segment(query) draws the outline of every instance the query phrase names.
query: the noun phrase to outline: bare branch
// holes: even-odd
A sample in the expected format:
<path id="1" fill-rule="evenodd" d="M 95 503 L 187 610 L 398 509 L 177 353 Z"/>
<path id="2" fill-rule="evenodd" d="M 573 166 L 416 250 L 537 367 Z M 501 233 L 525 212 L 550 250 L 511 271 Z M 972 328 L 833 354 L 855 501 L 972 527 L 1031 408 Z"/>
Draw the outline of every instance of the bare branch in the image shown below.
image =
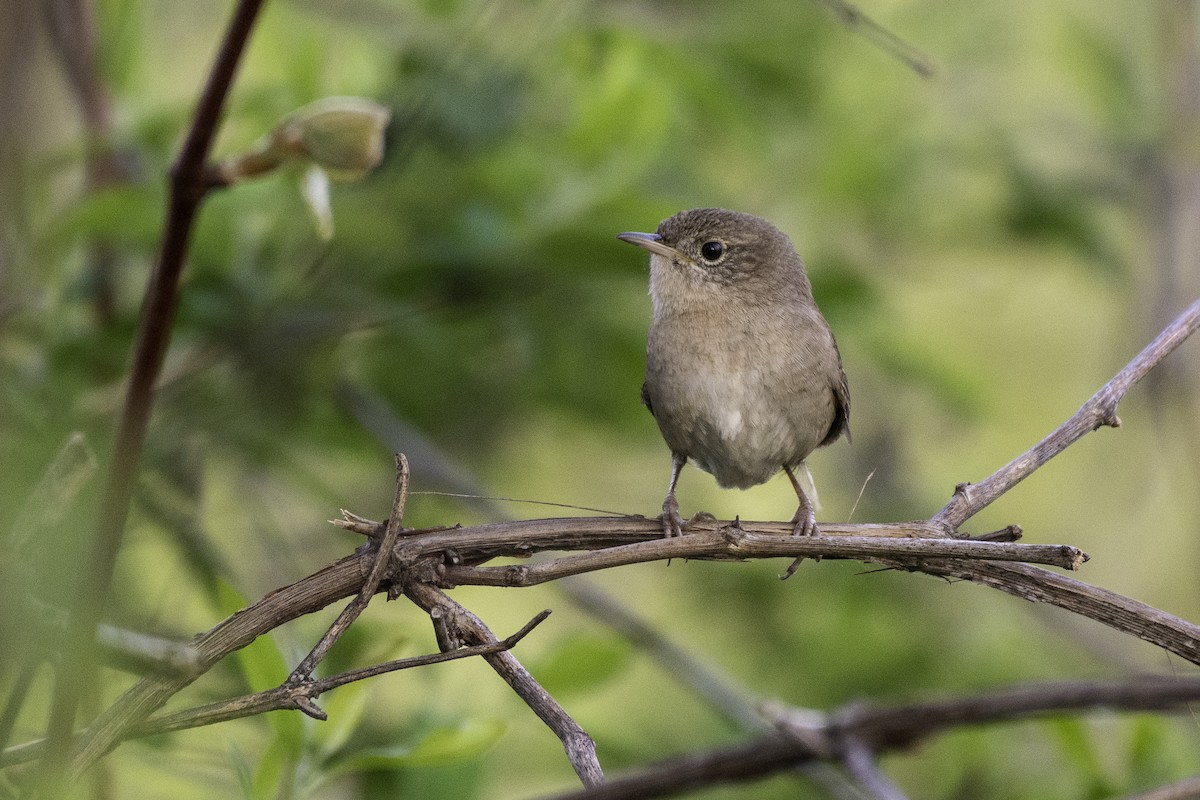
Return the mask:
<path id="1" fill-rule="evenodd" d="M 293 671 L 286 682 L 291 686 L 307 681 L 316 667 L 324 658 L 333 645 L 365 609 L 378 589 L 390 563 L 393 548 L 401 530 L 404 509 L 407 499 L 410 472 L 407 459 L 403 454 L 398 453 L 394 456 L 397 474 L 392 510 L 387 522 L 381 541 L 374 552 L 369 574 L 362 587 L 310 652 Z"/>
<path id="2" fill-rule="evenodd" d="M 1070 418 L 1044 439 L 979 483 L 958 485 L 951 499 L 930 521 L 954 532 L 967 520 L 1085 435 L 1104 426 L 1116 427 L 1120 425 L 1117 408 L 1127 391 L 1200 327 L 1200 299 L 1197 299 L 1167 327 L 1111 380 L 1099 390 Z"/>
<path id="3" fill-rule="evenodd" d="M 824 7 L 848 28 L 903 63 L 922 78 L 931 78 L 936 72 L 933 60 L 919 49 L 866 15 L 858 8 L 845 0 L 813 0 L 819 5 Z"/>
<path id="4" fill-rule="evenodd" d="M 442 613 L 442 644 L 451 648 L 466 640 L 479 645 L 496 641 L 480 621 L 436 588 L 461 583 L 526 586 L 586 571 L 657 559 L 683 558 L 716 559 L 815 556 L 858 559 L 894 568 L 974 581 L 1032 601 L 1053 604 L 1143 639 L 1200 665 L 1200 627 L 1134 600 L 1043 569 L 1002 560 L 1038 560 L 1067 568 L 1077 568 L 1087 556 L 1075 548 L 1056 545 L 1019 545 L 993 540 L 1014 538 L 1020 532 L 1016 526 L 972 540 L 944 538 L 997 492 L 1003 492 L 1080 436 L 1068 421 L 1055 443 L 1005 467 L 977 487 L 963 490 L 933 521 L 878 525 L 823 524 L 821 538 L 792 538 L 786 523 L 700 523 L 685 536 L 663 541 L 658 522 L 640 517 L 547 519 L 450 529 L 400 530 L 396 513 L 395 542 L 382 584 L 401 590 L 433 616 Z M 213 628 L 193 642 L 205 668 L 268 630 L 364 589 L 364 575 L 380 563 L 368 547 L 290 586 L 283 587 Z M 100 756 L 192 679 L 192 675 L 145 678 L 109 708 L 91 728 L 77 762 L 83 765 Z M 493 653 L 488 660 L 562 738 L 572 762 L 587 784 L 602 781 L 591 740 L 508 653 Z M 1085 428 L 1116 421 L 1115 406 L 1127 389 L 1200 325 L 1199 300 L 1072 419 L 1090 419 Z M 481 563 L 497 557 L 526 557 L 538 552 L 584 550 L 540 564 L 488 568 Z M 387 534 L 387 526 L 348 514 L 339 526 L 382 540 Z M 774 751 L 768 750 L 748 761 L 766 770 Z M 10 761 L 21 748 L 9 748 L 0 760 Z M 874 742 L 858 731 L 870 747 Z"/>
<path id="5" fill-rule="evenodd" d="M 301 684 L 284 684 L 272 690 L 149 719 L 133 731 L 131 735 L 139 737 L 192 728 L 257 714 L 291 707 L 295 700 L 302 697 L 312 699 L 334 688 L 387 673 L 477 656 L 489 655 L 510 649 L 550 615 L 550 610 L 538 614 L 519 630 L 507 638 L 491 643 L 460 648 L 456 650 L 394 660 L 321 679 L 311 680 Z"/>
<path id="6" fill-rule="evenodd" d="M 514 634 L 495 643 L 462 648 L 452 651 L 398 659 L 299 684 L 284 684 L 274 689 L 151 718 L 126 731 L 126 740 L 199 727 L 277 710 L 296 709 L 303 700 L 310 700 L 334 688 L 387 673 L 503 651 L 510 649 L 552 613 L 547 610 L 539 613 Z M 4 752 L 3 763 L 9 764 L 32 760 L 40 756 L 46 743 L 42 740 L 28 743 Z"/>
<path id="7" fill-rule="evenodd" d="M 1088 557 L 1081 551 L 1068 545 L 1032 545 L 947 539 L 898 539 L 842 535 L 848 526 L 843 526 L 838 535 L 828 535 L 824 526 L 820 537 L 798 537 L 746 530 L 759 527 L 758 523 L 743 523 L 737 526 L 730 524 L 716 531 L 699 531 L 673 538 L 658 538 L 560 558 L 539 564 L 490 567 L 450 566 L 444 568 L 441 579 L 446 586 L 481 585 L 527 587 L 573 575 L 637 563 L 678 558 L 707 559 L 742 559 L 804 556 L 838 559 L 892 558 L 896 559 L 955 558 L 1034 562 L 1055 565 L 1065 569 L 1077 569 Z"/>
<path id="8" fill-rule="evenodd" d="M 848 736 L 841 743 L 841 760 L 847 771 L 862 788 L 875 800 L 906 800 L 906 796 L 881 770 L 877 762 L 875 753 L 856 737 Z"/>
<path id="9" fill-rule="evenodd" d="M 922 562 L 918 570 L 929 574 L 972 581 L 1030 601 L 1048 603 L 1086 617 L 1170 651 L 1192 663 L 1200 665 L 1200 626 L 1139 601 L 1053 572 L 1022 564 L 971 563 L 933 559 Z M 900 569 L 911 569 L 900 562 L 884 560 L 878 562 Z"/>
<path id="10" fill-rule="evenodd" d="M 717 783 L 753 780 L 816 760 L 844 760 L 848 741 L 852 759 L 859 760 L 867 754 L 902 748 L 948 729 L 1096 709 L 1132 711 L 1171 710 L 1200 698 L 1200 678 L 1182 679 L 1164 675 L 1119 683 L 1067 683 L 1018 686 L 977 696 L 883 708 L 854 704 L 816 720 L 807 710 L 794 719 L 786 706 L 767 707 L 763 711 L 775 720 L 781 731 L 742 744 L 669 759 L 601 786 L 556 796 L 556 800 L 636 800 L 677 795 L 698 787 L 710 788 Z M 880 793 L 883 783 L 871 788 L 881 797 L 895 796 Z"/>
<path id="11" fill-rule="evenodd" d="M 1124 800 L 1194 800 L 1200 796 L 1200 776 L 1194 776 L 1189 778 L 1134 795 L 1129 796 Z"/>
<path id="12" fill-rule="evenodd" d="M 488 663 L 555 734 L 562 742 L 569 761 L 586 788 L 603 784 L 604 776 L 597 758 L 593 740 L 566 712 L 515 658 L 510 652 L 505 651 L 482 656 Z M 496 641 L 494 635 L 480 619 L 433 586 L 418 583 L 404 587 L 405 595 L 428 613 L 438 607 L 452 621 L 458 635 L 463 640 L 477 644 L 488 644 Z"/>
<path id="13" fill-rule="evenodd" d="M 753 780 L 815 760 L 814 755 L 784 735 L 771 734 L 746 743 L 678 757 L 659 762 L 635 774 L 613 780 L 603 785 L 553 796 L 546 800 L 632 800 L 680 795 L 691 790 L 712 787 L 718 784 Z"/>

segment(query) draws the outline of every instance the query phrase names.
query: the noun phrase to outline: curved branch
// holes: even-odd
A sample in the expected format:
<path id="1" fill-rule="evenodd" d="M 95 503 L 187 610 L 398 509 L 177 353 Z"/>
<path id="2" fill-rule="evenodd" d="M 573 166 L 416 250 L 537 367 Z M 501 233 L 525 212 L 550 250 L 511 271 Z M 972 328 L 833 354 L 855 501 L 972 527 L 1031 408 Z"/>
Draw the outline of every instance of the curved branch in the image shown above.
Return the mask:
<path id="1" fill-rule="evenodd" d="M 1111 380 L 1100 389 L 1070 418 L 1037 444 L 977 484 L 960 484 L 951 499 L 930 521 L 954 532 L 963 523 L 1085 435 L 1104 426 L 1119 427 L 1120 421 L 1115 410 L 1127 391 L 1200 327 L 1200 299 L 1197 299 L 1167 327 Z"/>
<path id="2" fill-rule="evenodd" d="M 586 788 L 601 785 L 605 780 L 596 753 L 594 741 L 514 657 L 509 651 L 506 650 L 481 656 L 555 734 L 563 744 L 569 761 Z M 407 597 L 433 617 L 435 609 L 452 619 L 456 633 L 476 645 L 490 644 L 496 641 L 495 636 L 478 617 L 429 584 L 418 583 L 406 587 L 404 591 Z"/>
<path id="3" fill-rule="evenodd" d="M 1100 622 L 1119 631 L 1136 637 L 1169 651 L 1194 664 L 1200 665 L 1200 626 L 1137 600 L 1053 572 L 1028 565 L 954 561 L 938 559 L 924 562 L 919 570 L 928 574 L 976 582 L 1033 602 L 1047 603 Z M 882 559 L 877 562 L 899 569 L 912 569 L 898 561 Z"/>
<path id="4" fill-rule="evenodd" d="M 661 539 L 661 526 L 654 520 L 638 517 L 599 517 L 531 520 L 427 532 L 403 531 L 389 562 L 398 576 L 379 589 L 410 580 L 450 581 L 473 577 L 472 569 L 496 569 L 486 576 L 509 574 L 513 567 L 479 568 L 440 565 L 446 561 L 470 561 L 501 556 L 526 556 L 543 551 L 580 549 L 600 551 L 583 555 L 609 559 L 613 550 L 620 564 L 683 557 L 724 559 L 811 556 L 863 558 L 874 561 L 892 560 L 918 572 L 933 554 L 979 558 L 981 553 L 1010 555 L 1006 548 L 1032 548 L 1029 555 L 1049 554 L 1072 563 L 1079 557 L 1073 548 L 910 537 L 938 532 L 923 523 L 888 525 L 825 524 L 822 537 L 790 537 L 790 525 L 782 523 L 703 523 L 714 530 L 700 530 L 671 541 Z M 274 591 L 196 638 L 192 645 L 200 657 L 195 674 L 147 677 L 133 686 L 92 724 L 77 756 L 81 765 L 99 759 L 127 735 L 126 731 L 148 717 L 175 694 L 225 656 L 275 628 L 359 592 L 374 560 L 373 550 L 365 547 L 297 582 Z M 375 533 L 381 524 L 361 521 L 343 521 L 342 527 Z M 563 574 L 575 572 L 580 556 L 566 556 Z M 0 755 L 0 765 L 13 762 L 11 748 Z M 728 535 L 744 544 L 731 546 Z"/>
<path id="5" fill-rule="evenodd" d="M 539 613 L 514 634 L 493 643 L 460 648 L 455 650 L 392 660 L 383 663 L 297 684 L 285 683 L 273 689 L 150 718 L 126 731 L 126 739 L 138 738 L 210 725 L 276 710 L 295 709 L 302 700 L 311 700 L 324 693 L 350 683 L 388 673 L 508 650 L 512 648 L 551 614 L 546 610 Z M 45 740 L 26 743 L 5 752 L 4 764 L 20 763 L 40 757 L 45 747 Z"/>
<path id="6" fill-rule="evenodd" d="M 636 800 L 677 795 L 694 788 L 710 788 L 717 783 L 753 780 L 812 761 L 843 759 L 846 743 L 875 753 L 907 747 L 921 740 L 953 728 L 994 723 L 1087 710 L 1157 711 L 1172 710 L 1200 698 L 1200 678 L 1180 679 L 1170 676 L 1157 676 L 1121 683 L 1083 682 L 1016 686 L 981 695 L 888 707 L 852 704 L 815 720 L 810 712 L 793 719 L 787 707 L 770 707 L 763 710 L 775 719 L 780 731 L 745 743 L 669 759 L 598 787 L 554 796 L 556 800 Z"/>

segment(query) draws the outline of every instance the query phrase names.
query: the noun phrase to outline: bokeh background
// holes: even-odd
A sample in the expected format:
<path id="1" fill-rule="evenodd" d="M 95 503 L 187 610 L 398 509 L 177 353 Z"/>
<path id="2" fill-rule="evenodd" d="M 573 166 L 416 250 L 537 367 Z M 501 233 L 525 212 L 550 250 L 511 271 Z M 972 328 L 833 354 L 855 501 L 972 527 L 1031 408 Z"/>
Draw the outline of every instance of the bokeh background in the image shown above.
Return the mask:
<path id="1" fill-rule="evenodd" d="M 235 86 L 216 155 L 241 153 L 288 111 L 325 95 L 369 96 L 393 108 L 384 163 L 364 181 L 334 187 L 335 238 L 319 238 L 289 172 L 216 193 L 201 211 L 108 621 L 183 639 L 274 588 L 302 577 L 360 544 L 324 522 L 344 507 L 380 519 L 390 506 L 393 449 L 409 453 L 415 489 L 539 500 L 651 515 L 659 511 L 671 459 L 638 395 L 649 312 L 644 254 L 612 238 L 693 206 L 720 205 L 766 216 L 790 234 L 808 263 L 816 295 L 839 339 L 853 396 L 853 438 L 810 458 L 827 520 L 925 519 L 947 500 L 957 482 L 982 479 L 1071 414 L 1200 291 L 1200 27 L 1196 2 L 1055 0 L 1034 4 L 872 0 L 860 9 L 928 54 L 937 72 L 926 80 L 813 1 L 298 0 L 268 3 Z M 0 607 L 0 679 L 7 687 L 46 654 L 95 510 L 145 280 L 161 232 L 166 174 L 232 4 L 118 0 L 6 0 L 0 32 L 0 528 L 11 569 Z M 588 578 L 748 694 L 825 709 L 859 698 L 897 702 L 1035 680 L 1194 673 L 1194 667 L 1094 623 L 975 586 L 833 562 L 808 563 L 782 584 L 783 563 L 675 563 L 613 570 Z M 107 797 L 529 797 L 575 784 L 558 742 L 482 662 L 458 662 L 358 683 L 322 698 L 328 724 L 289 712 L 123 745 L 84 789 Z M 1200 618 L 1199 355 L 1191 342 L 1122 404 L 1123 427 L 1090 435 L 968 524 L 975 533 L 1018 522 L 1031 542 L 1072 542 L 1093 555 L 1080 577 L 1190 619 Z M 504 636 L 546 606 L 556 612 L 516 653 L 596 741 L 611 774 L 672 754 L 740 741 L 747 733 L 552 585 L 528 590 L 462 589 L 453 594 Z M 912 796 L 939 798 L 1099 798 L 1140 790 L 1200 771 L 1200 728 L 1194 716 L 1104 715 L 955 732 L 883 764 Z M 278 683 L 332 618 L 333 608 L 267 636 L 187 689 L 172 710 Z M 336 649 L 328 670 L 434 650 L 427 619 L 403 602 L 373 605 Z M 679 487 L 683 511 L 787 520 L 796 502 L 784 478 L 746 492 L 719 490 L 710 477 L 689 467 Z M 432 525 L 584 512 L 414 493 L 407 522 Z M 29 501 L 56 453 L 78 432 L 99 466 L 89 481 L 48 508 Z M 52 674 L 39 666 L 9 744 L 41 735 Z M 792 775 L 697 797 L 826 797 L 819 785 Z M 112 671 L 92 713 L 134 680 Z"/>

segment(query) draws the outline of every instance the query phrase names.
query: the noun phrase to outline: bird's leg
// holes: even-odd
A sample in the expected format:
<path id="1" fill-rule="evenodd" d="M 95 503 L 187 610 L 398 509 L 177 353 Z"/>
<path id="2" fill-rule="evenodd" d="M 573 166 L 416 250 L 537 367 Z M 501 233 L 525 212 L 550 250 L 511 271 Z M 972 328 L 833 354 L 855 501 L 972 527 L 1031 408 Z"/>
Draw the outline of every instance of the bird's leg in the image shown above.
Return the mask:
<path id="1" fill-rule="evenodd" d="M 673 453 L 672 460 L 672 470 L 670 482 L 667 494 L 662 506 L 663 512 L 661 517 L 664 537 L 681 536 L 684 524 L 679 512 L 679 507 L 676 497 L 676 486 L 681 471 L 686 462 L 688 457 Z"/>
<path id="2" fill-rule="evenodd" d="M 798 536 L 819 536 L 819 531 L 816 524 L 814 506 L 805 493 L 791 468 L 784 465 L 784 470 L 791 482 L 799 500 L 799 506 L 792 520 L 794 524 L 793 535 Z"/>

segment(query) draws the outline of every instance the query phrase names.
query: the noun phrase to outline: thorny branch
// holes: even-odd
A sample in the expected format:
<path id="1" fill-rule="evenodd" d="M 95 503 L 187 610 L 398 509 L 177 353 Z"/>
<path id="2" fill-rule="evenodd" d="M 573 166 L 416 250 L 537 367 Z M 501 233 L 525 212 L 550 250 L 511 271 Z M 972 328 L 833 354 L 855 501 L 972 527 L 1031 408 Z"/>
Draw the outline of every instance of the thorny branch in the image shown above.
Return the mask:
<path id="1" fill-rule="evenodd" d="M 809 555 L 857 558 L 899 568 L 976 581 L 1030 600 L 1054 604 L 1155 644 L 1194 663 L 1200 663 L 1200 627 L 1127 597 L 1025 564 L 1003 564 L 974 549 L 983 546 L 998 554 L 1002 548 L 1022 546 L 999 542 L 910 537 L 945 537 L 946 529 L 933 522 L 890 525 L 823 525 L 824 536 L 806 540 L 780 535 L 787 527 L 777 523 L 717 523 L 669 542 L 658 538 L 658 523 L 637 516 L 530 521 L 427 531 L 404 531 L 390 558 L 404 592 L 429 611 L 448 606 L 438 586 L 475 582 L 503 585 L 525 585 L 583 571 L 659 558 L 704 557 L 717 559 Z M 369 552 L 357 552 L 292 585 L 276 591 L 201 636 L 193 643 L 206 668 L 270 629 L 362 590 Z M 151 676 L 134 686 L 90 727 L 81 754 L 81 766 L 100 757 L 191 680 L 192 676 Z M 1115 402 L 1139 378 L 1172 351 L 1200 324 L 1200 304 L 1198 300 L 1096 396 L 1107 410 L 1098 420 L 1115 414 Z M 501 556 L 528 556 L 545 550 L 592 550 L 539 565 L 490 568 L 477 563 Z M 1050 435 L 1056 450 L 1040 452 L 1034 467 L 1006 465 L 996 475 L 1010 475 L 1007 484 L 986 479 L 979 486 L 1010 486 L 1080 437 Z M 339 525 L 362 534 L 377 535 L 381 525 L 347 513 Z M 588 739 L 563 719 L 556 729 L 569 748 Z M 1060 547 L 1056 551 L 1074 567 L 1084 557 L 1078 550 Z M 11 761 L 15 748 L 10 748 L 0 761 Z M 1072 430 L 1077 414 L 1061 428 Z M 953 547 L 967 548 L 954 558 Z M 476 629 L 479 642 L 488 640 Z"/>
<path id="2" fill-rule="evenodd" d="M 150 718 L 126 731 L 126 738 L 131 739 L 200 727 L 277 710 L 292 709 L 304 710 L 303 702 L 312 701 L 323 693 L 350 683 L 388 673 L 470 657 L 488 655 L 511 649 L 550 615 L 550 610 L 539 613 L 518 631 L 502 640 L 449 651 L 398 659 L 320 679 L 312 679 L 299 684 L 285 683 L 273 689 Z M 6 750 L 0 764 L 18 763 L 40 757 L 44 749 L 45 741 L 36 741 Z"/>
<path id="3" fill-rule="evenodd" d="M 1089 710 L 1168 711 L 1200 698 L 1200 678 L 1154 677 L 1119 683 L 1096 683 L 1084 682 L 1018 686 L 980 695 L 890 707 L 877 707 L 856 703 L 815 719 L 811 713 L 793 716 L 786 707 L 767 707 L 763 712 L 774 720 L 779 731 L 742 744 L 669 759 L 631 775 L 616 779 L 601 787 L 558 795 L 555 800 L 635 800 L 676 795 L 688 790 L 728 782 L 752 780 L 816 760 L 841 759 L 849 742 L 852 758 L 861 759 L 869 754 L 905 748 L 952 727 L 989 724 Z"/>
<path id="4" fill-rule="evenodd" d="M 1022 688 L 970 698 L 884 709 L 852 705 L 818 721 L 780 709 L 771 714 L 781 730 L 739 747 L 689 757 L 606 786 L 591 738 L 517 661 L 508 650 L 546 616 L 544 612 L 507 640 L 498 641 L 484 623 L 442 591 L 457 585 L 531 586 L 577 574 L 652 560 L 679 558 L 722 560 L 777 557 L 852 558 L 905 570 L 972 580 L 1036 602 L 1052 603 L 1144 639 L 1200 665 L 1200 628 L 1139 602 L 1030 565 L 1035 562 L 1077 570 L 1088 556 L 1070 545 L 1013 545 L 1018 529 L 975 538 L 961 538 L 960 525 L 1091 430 L 1120 424 L 1115 409 L 1127 390 L 1200 326 L 1200 300 L 1193 304 L 1123 370 L 1051 435 L 977 485 L 961 484 L 945 507 L 928 521 L 888 525 L 824 525 L 821 539 L 786 537 L 789 526 L 774 523 L 712 522 L 676 539 L 662 540 L 658 523 L 638 517 L 532 521 L 458 529 L 410 531 L 401 527 L 408 477 L 407 463 L 399 456 L 395 502 L 386 525 L 347 515 L 341 526 L 371 536 L 368 546 L 300 581 L 272 593 L 198 637 L 189 649 L 193 669 L 143 678 L 79 735 L 72 731 L 77 701 L 94 665 L 91 643 L 107 596 L 152 404 L 152 389 L 168 343 L 188 241 L 201 201 L 215 185 L 207 161 L 223 105 L 263 0 L 240 0 L 172 172 L 170 204 L 159 257 L 149 283 L 131 374 L 90 559 L 70 620 L 75 651 L 61 660 L 47 740 L 3 750 L 0 765 L 41 758 L 53 782 L 74 747 L 71 775 L 76 776 L 127 737 L 221 721 L 280 708 L 297 708 L 323 718 L 313 701 L 322 691 L 381 673 L 475 655 L 483 657 L 560 739 L 585 788 L 583 797 L 648 797 L 723 780 L 743 780 L 813 760 L 836 760 L 878 797 L 900 796 L 874 761 L 880 751 L 907 746 L 947 728 L 1104 705 L 1132 709 L 1167 709 L 1200 697 L 1200 680 L 1151 680 L 1115 685 L 1078 684 Z M 284 623 L 350 596 L 355 598 L 283 685 L 268 692 L 150 719 L 169 698 L 225 656 Z M 378 590 L 405 596 L 432 618 L 442 653 L 390 662 L 315 681 L 311 673 Z M 819 1 L 846 24 L 925 75 L 932 71 L 928 58 L 845 2 Z M 582 551 L 534 564 L 487 566 L 491 559 L 575 550 Z M 0 719 L 0 741 L 12 721 Z"/>

